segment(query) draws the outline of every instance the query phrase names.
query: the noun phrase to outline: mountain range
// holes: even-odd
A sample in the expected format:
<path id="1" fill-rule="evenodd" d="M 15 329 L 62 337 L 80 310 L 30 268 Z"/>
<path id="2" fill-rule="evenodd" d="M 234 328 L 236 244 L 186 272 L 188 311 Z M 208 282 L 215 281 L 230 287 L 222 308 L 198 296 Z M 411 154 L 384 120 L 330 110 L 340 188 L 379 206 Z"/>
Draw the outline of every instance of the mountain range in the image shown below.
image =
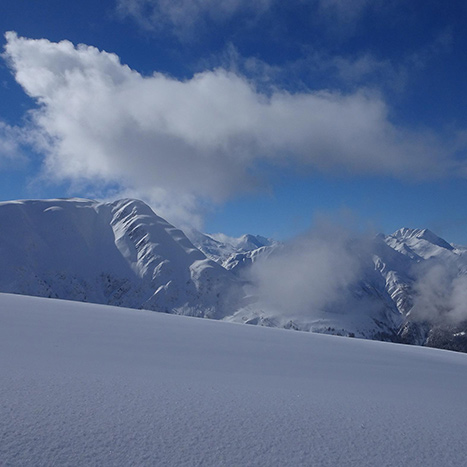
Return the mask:
<path id="1" fill-rule="evenodd" d="M 248 235 L 232 238 L 222 234 L 209 235 L 193 230 L 181 231 L 157 215 L 142 201 L 127 199 L 111 202 L 75 199 L 13 201 L 0 203 L 0 291 L 4 292 L 88 302 L 282 328 L 437 347 L 467 352 L 467 248 L 453 245 L 428 230 L 402 228 L 391 235 L 365 237 L 348 235 L 342 238 L 304 238 L 291 243 L 282 243 L 260 236 Z"/>

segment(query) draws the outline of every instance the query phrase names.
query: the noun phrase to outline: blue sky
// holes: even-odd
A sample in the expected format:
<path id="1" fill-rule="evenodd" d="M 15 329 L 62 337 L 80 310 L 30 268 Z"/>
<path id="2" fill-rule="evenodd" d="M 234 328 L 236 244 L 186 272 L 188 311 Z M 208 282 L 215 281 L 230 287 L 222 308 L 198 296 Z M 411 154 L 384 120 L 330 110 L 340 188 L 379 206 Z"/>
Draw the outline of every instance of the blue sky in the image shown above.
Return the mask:
<path id="1" fill-rule="evenodd" d="M 194 223 L 207 231 L 238 235 L 248 232 L 285 239 L 307 229 L 318 217 L 351 213 L 358 226 L 388 233 L 402 226 L 430 228 L 450 241 L 467 244 L 467 115 L 464 108 L 467 101 L 467 6 L 464 1 L 340 0 L 256 0 L 117 0 L 97 2 L 3 1 L 0 9 L 1 32 L 16 31 L 3 39 L 4 54 L 0 66 L 0 199 L 80 196 L 107 199 L 131 195 L 148 201 L 156 211 L 176 224 Z"/>

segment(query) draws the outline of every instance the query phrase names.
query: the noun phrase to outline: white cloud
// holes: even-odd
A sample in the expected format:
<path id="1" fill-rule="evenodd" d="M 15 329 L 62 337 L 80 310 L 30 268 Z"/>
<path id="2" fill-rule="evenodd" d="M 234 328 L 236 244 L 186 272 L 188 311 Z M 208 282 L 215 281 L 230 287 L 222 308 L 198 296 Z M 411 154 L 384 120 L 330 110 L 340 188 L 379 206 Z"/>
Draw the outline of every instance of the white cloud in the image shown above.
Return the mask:
<path id="1" fill-rule="evenodd" d="M 253 309 L 261 315 L 278 320 L 284 324 L 291 320 L 302 328 L 323 329 L 336 326 L 355 331 L 360 335 L 374 331 L 375 320 L 389 324 L 386 330 L 390 333 L 390 327 L 399 325 L 399 316 L 390 305 L 389 297 L 379 292 L 383 284 L 375 271 L 372 256 L 376 245 L 373 235 L 349 231 L 348 227 L 349 217 L 347 215 L 336 221 L 321 218 L 310 232 L 283 245 L 280 250 L 275 250 L 268 256 L 260 257 L 246 273 L 245 278 L 249 283 L 247 291 L 254 301 Z"/>
<path id="2" fill-rule="evenodd" d="M 67 41 L 58 43 L 20 38 L 14 33 L 7 33 L 6 57 L 18 82 L 39 105 L 33 116 L 36 127 L 36 139 L 46 155 L 45 164 L 47 176 L 60 180 L 117 183 L 147 199 L 162 199 L 177 206 L 186 205 L 191 213 L 200 200 L 218 203 L 238 193 L 255 187 L 259 183 L 253 174 L 255 166 L 261 161 L 333 171 L 414 177 L 439 174 L 449 169 L 450 161 L 440 150 L 433 138 L 399 129 L 389 121 L 387 105 L 379 96 L 362 90 L 349 95 L 328 91 L 293 94 L 277 90 L 268 96 L 258 92 L 253 84 L 241 75 L 221 69 L 202 72 L 183 82 L 159 73 L 146 77 L 120 63 L 118 56 L 84 45 L 75 46 Z"/>
<path id="3" fill-rule="evenodd" d="M 350 288 L 358 281 L 362 267 L 357 254 L 349 248 L 350 235 L 336 225 L 322 225 L 305 235 L 290 242 L 269 256 L 254 263 L 248 275 L 252 295 L 256 296 L 260 305 L 269 313 L 298 318 L 308 317 L 328 311 L 352 309 L 353 305 Z"/>
<path id="4" fill-rule="evenodd" d="M 455 325 L 467 320 L 467 258 L 465 255 L 459 258 L 457 262 L 451 262 L 447 260 L 443 262 L 435 261 L 429 261 L 416 270 L 417 279 L 414 285 L 415 296 L 414 305 L 411 311 L 411 318 L 420 321 L 427 321 L 433 324 L 450 325 Z"/>
<path id="5" fill-rule="evenodd" d="M 295 89 L 307 89 L 303 81 L 305 76 L 308 84 L 312 84 L 315 79 L 325 82 L 332 87 L 343 89 L 356 89 L 364 87 L 402 91 L 408 81 L 409 69 L 419 68 L 423 67 L 423 60 L 418 60 L 421 54 L 409 56 L 401 60 L 396 64 L 386 59 L 378 59 L 373 55 L 366 52 L 361 55 L 350 56 L 332 55 L 309 48 L 304 49 L 304 55 L 298 59 L 287 62 L 281 65 L 272 65 L 256 57 L 242 57 L 235 46 L 228 44 L 221 56 L 216 56 L 206 63 L 221 63 L 225 68 L 237 72 L 242 72 L 267 88 L 277 88 L 279 83 L 286 85 L 292 83 Z M 428 61 L 429 55 L 424 53 L 423 58 Z"/>

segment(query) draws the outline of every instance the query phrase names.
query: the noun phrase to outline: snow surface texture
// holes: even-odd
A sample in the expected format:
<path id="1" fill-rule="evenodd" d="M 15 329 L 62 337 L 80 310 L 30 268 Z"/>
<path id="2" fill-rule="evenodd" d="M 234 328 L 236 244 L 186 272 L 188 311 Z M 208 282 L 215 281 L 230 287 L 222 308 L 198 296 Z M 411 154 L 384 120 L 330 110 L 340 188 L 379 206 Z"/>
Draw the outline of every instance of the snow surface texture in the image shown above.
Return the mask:
<path id="1" fill-rule="evenodd" d="M 467 362 L 465 354 L 411 346 L 249 326 L 98 305 L 5 294 L 0 294 L 1 401 L 0 406 L 0 464 L 8 466 L 64 465 L 267 466 L 465 466 Z"/>

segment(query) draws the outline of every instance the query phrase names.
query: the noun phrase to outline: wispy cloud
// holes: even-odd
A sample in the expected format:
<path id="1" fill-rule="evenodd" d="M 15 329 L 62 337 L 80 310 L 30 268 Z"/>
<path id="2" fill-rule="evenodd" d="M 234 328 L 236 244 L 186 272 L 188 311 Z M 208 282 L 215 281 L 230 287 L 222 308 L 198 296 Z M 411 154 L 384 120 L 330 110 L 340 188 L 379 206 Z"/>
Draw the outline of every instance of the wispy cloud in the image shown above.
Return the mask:
<path id="1" fill-rule="evenodd" d="M 255 56 L 243 57 L 235 46 L 229 43 L 222 54 L 201 61 L 201 65 L 214 66 L 220 64 L 225 68 L 249 77 L 263 86 L 265 90 L 282 87 L 305 90 L 316 87 L 318 83 L 330 89 L 339 89 L 349 91 L 364 87 L 385 90 L 385 89 L 400 91 L 404 88 L 408 79 L 408 65 L 413 71 L 415 58 L 411 56 L 401 60 L 396 64 L 388 59 L 379 59 L 370 53 L 366 52 L 360 55 L 345 56 L 341 55 L 334 55 L 311 48 L 304 48 L 302 57 L 277 65 L 271 65 Z M 417 54 L 417 62 L 421 65 Z"/>
<path id="2" fill-rule="evenodd" d="M 447 258 L 443 260 L 434 259 L 420 265 L 415 271 L 417 279 L 414 285 L 415 298 L 413 307 L 411 311 L 411 319 L 418 321 L 425 321 L 437 325 L 455 325 L 467 320 L 467 253 L 454 261 Z"/>
<path id="3" fill-rule="evenodd" d="M 358 282 L 362 271 L 362 265 L 357 253 L 352 248 L 351 233 L 337 226 L 323 224 L 304 235 L 289 242 L 269 256 L 254 263 L 248 275 L 251 286 L 251 293 L 257 297 L 259 307 L 264 308 L 270 316 L 278 315 L 293 318 L 312 318 L 321 316 L 327 312 L 345 311 L 347 306 L 351 308 L 351 293 L 350 288 Z"/>
<path id="4" fill-rule="evenodd" d="M 383 7 L 388 10 L 398 1 L 384 2 L 380 0 L 355 0 L 351 2 L 344 0 L 310 0 L 306 2 L 302 0 L 290 0 L 285 6 L 278 0 L 257 0 L 253 1 L 243 0 L 116 0 L 117 10 L 121 15 L 132 18 L 143 28 L 156 31 L 168 30 L 181 37 L 190 34 L 207 20 L 220 24 L 240 14 L 246 14 L 251 18 L 267 14 L 273 8 L 279 6 L 292 9 L 300 8 L 309 14 L 311 25 L 312 19 L 318 16 L 332 28 L 341 27 L 349 28 L 354 26 L 362 15 L 369 10 L 378 11 Z M 280 17 L 275 19 L 280 22 Z"/>
<path id="5" fill-rule="evenodd" d="M 353 23 L 369 8 L 376 8 L 382 4 L 382 0 L 354 0 L 350 2 L 346 0 L 318 0 L 319 7 L 324 14 L 331 16 L 340 23 Z"/>
<path id="6" fill-rule="evenodd" d="M 0 169 L 7 167 L 16 166 L 19 164 L 23 164 L 26 160 L 26 156 L 25 156 L 21 146 L 24 142 L 25 138 L 20 129 L 9 125 L 1 121 L 0 122 Z"/>
<path id="7" fill-rule="evenodd" d="M 246 13 L 250 15 L 262 14 L 276 0 L 257 0 L 253 1 L 243 0 L 117 0 L 117 9 L 120 14 L 134 19 L 143 29 L 161 31 L 168 30 L 180 38 L 192 37 L 195 31 L 199 33 L 199 29 L 206 20 L 221 23 L 240 13 Z"/>
<path id="8" fill-rule="evenodd" d="M 450 154 L 433 135 L 415 133 L 396 126 L 390 121 L 388 108 L 381 96 L 362 89 L 348 94 L 330 91 L 290 93 L 277 89 L 267 95 L 259 92 L 253 83 L 240 74 L 220 69 L 204 71 L 183 82 L 159 73 L 146 77 L 120 63 L 118 57 L 89 46 L 20 38 L 8 32 L 5 54 L 19 84 L 39 105 L 32 115 L 40 148 L 46 155 L 45 170 L 49 177 L 59 180 L 107 182 L 141 193 L 141 197 L 187 202 L 191 212 L 193 203 L 221 202 L 238 193 L 257 187 L 260 181 L 255 175 L 255 167 L 260 162 L 276 165 L 281 164 L 340 173 L 379 174 L 412 178 L 448 174 L 453 164 Z"/>
<path id="9" fill-rule="evenodd" d="M 349 219 L 347 215 L 338 221 L 320 218 L 309 232 L 284 244 L 281 248 L 273 251 L 269 256 L 258 259 L 245 274 L 252 303 L 248 306 L 259 315 L 266 318 L 276 320 L 283 325 L 289 325 L 290 321 L 304 329 L 324 331 L 337 327 L 339 332 L 352 332 L 359 336 L 368 336 L 375 332 L 375 321 L 380 326 L 379 331 L 390 334 L 401 324 L 401 317 L 387 294 L 383 291 L 384 282 L 375 269 L 373 257 L 379 246 L 378 241 L 372 234 L 351 230 L 348 225 Z"/>
<path id="10" fill-rule="evenodd" d="M 283 88 L 295 91 L 320 88 L 337 89 L 347 92 L 363 88 L 373 88 L 386 95 L 402 95 L 408 86 L 415 84 L 417 75 L 438 58 L 449 51 L 452 45 L 452 33 L 447 29 L 442 31 L 430 42 L 414 50 L 408 51 L 394 59 L 378 57 L 367 50 L 344 55 L 334 53 L 308 45 L 301 48 L 301 57 L 272 65 L 256 56 L 243 56 L 232 42 L 228 43 L 222 52 L 200 60 L 197 68 L 210 68 L 221 67 L 248 77 L 253 80 L 265 90 Z"/>

